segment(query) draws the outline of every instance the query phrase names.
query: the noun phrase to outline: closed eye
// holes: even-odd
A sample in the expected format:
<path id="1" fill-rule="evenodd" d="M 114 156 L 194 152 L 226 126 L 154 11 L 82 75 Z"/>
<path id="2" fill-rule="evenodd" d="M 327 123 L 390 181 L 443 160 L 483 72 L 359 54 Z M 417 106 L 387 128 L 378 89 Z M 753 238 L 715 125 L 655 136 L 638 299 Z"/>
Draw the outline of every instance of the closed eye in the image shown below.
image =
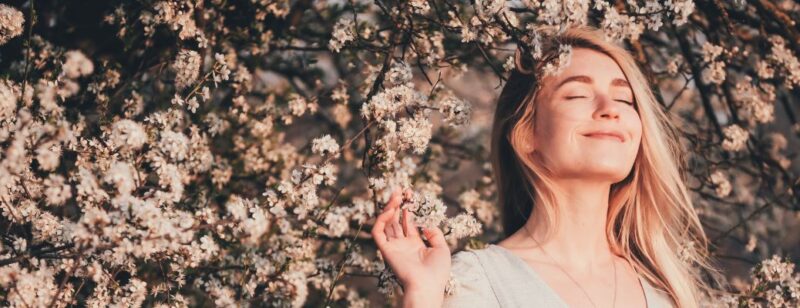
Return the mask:
<path id="1" fill-rule="evenodd" d="M 568 100 L 582 98 L 588 98 L 585 96 L 566 96 L 568 97 L 564 97 Z M 619 102 L 620 102 L 633 106 L 634 104 L 633 102 L 625 100 L 615 100 Z"/>

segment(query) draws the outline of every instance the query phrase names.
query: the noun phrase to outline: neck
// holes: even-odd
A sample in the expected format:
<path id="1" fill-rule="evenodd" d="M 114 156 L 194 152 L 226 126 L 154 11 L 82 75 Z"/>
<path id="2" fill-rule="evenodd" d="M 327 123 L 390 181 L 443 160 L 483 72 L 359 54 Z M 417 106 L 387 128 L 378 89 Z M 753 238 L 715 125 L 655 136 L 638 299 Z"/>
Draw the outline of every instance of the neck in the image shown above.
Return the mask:
<path id="1" fill-rule="evenodd" d="M 598 182 L 583 180 L 560 180 L 554 184 L 560 193 L 556 195 L 556 203 L 558 223 L 551 232 L 549 237 L 546 237 L 548 227 L 545 221 L 545 216 L 541 206 L 536 206 L 527 222 L 525 227 L 521 232 L 530 233 L 526 235 L 533 245 L 538 242 L 550 257 L 562 264 L 580 270 L 588 270 L 612 258 L 613 255 L 605 233 L 607 213 L 609 204 L 610 183 Z M 538 199 L 536 204 L 543 204 Z M 530 240 L 531 236 L 536 239 Z"/>

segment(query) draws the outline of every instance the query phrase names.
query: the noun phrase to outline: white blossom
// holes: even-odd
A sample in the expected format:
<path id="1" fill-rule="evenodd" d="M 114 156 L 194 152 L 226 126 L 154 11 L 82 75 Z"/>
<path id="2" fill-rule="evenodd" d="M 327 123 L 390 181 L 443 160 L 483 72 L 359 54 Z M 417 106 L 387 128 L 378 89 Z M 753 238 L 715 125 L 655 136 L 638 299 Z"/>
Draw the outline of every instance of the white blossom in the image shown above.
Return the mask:
<path id="1" fill-rule="evenodd" d="M 404 118 L 399 121 L 398 135 L 398 140 L 401 148 L 406 149 L 413 149 L 414 153 L 421 154 L 425 152 L 432 135 L 432 123 L 427 119 L 421 116 L 415 116 L 410 118 Z"/>
<path id="2" fill-rule="evenodd" d="M 62 152 L 60 143 L 55 142 L 48 142 L 39 146 L 36 151 L 36 158 L 39 164 L 39 169 L 47 171 L 51 171 L 58 167 L 61 158 Z"/>
<path id="3" fill-rule="evenodd" d="M 773 255 L 772 257 L 761 262 L 753 271 L 754 285 L 767 284 L 773 283 L 780 285 L 786 284 L 795 288 L 795 293 L 798 289 L 798 281 L 800 280 L 800 276 L 795 276 L 794 270 L 796 265 L 791 262 L 787 262 L 783 260 L 777 255 Z M 797 299 L 797 296 L 792 296 Z"/>
<path id="4" fill-rule="evenodd" d="M 506 0 L 477 0 L 475 2 L 477 13 L 485 19 L 490 19 L 494 14 L 498 13 L 503 9 L 504 9 L 506 4 Z"/>
<path id="5" fill-rule="evenodd" d="M 734 152 L 743 150 L 746 148 L 749 137 L 749 133 L 741 127 L 735 124 L 723 128 L 723 134 L 725 135 L 725 139 L 723 140 L 722 147 L 725 150 Z"/>
<path id="6" fill-rule="evenodd" d="M 398 86 L 389 88 L 376 94 L 366 103 L 362 105 L 361 114 L 368 119 L 377 120 L 394 116 L 402 107 L 418 104 L 427 101 L 427 98 L 422 94 L 414 90 L 411 84 L 403 84 Z"/>
<path id="7" fill-rule="evenodd" d="M 503 65 L 503 70 L 507 72 L 514 70 L 515 66 L 516 68 L 515 58 L 514 56 L 510 56 L 506 58 L 506 60 Z"/>
<path id="8" fill-rule="evenodd" d="M 160 150 L 170 158 L 175 161 L 180 161 L 186 159 L 189 151 L 189 140 L 186 135 L 178 132 L 170 131 L 161 132 L 161 137 L 158 144 Z"/>
<path id="9" fill-rule="evenodd" d="M 111 165 L 104 178 L 104 181 L 110 183 L 115 186 L 120 194 L 127 195 L 131 193 L 136 187 L 136 185 L 133 176 L 133 168 L 130 164 L 125 162 L 115 161 Z"/>
<path id="10" fill-rule="evenodd" d="M 726 175 L 722 171 L 718 170 L 711 174 L 710 178 L 711 182 L 714 186 L 716 193 L 718 197 L 723 198 L 727 197 L 731 193 L 732 187 Z"/>
<path id="11" fill-rule="evenodd" d="M 302 96 L 298 94 L 294 93 L 289 96 L 288 105 L 290 111 L 292 115 L 297 116 L 302 116 L 309 108 L 309 102 Z"/>
<path id="12" fill-rule="evenodd" d="M 764 60 L 759 60 L 756 65 L 756 69 L 758 77 L 762 79 L 769 79 L 773 78 L 775 74 L 775 70 L 774 69 L 770 64 L 770 63 Z"/>
<path id="13" fill-rule="evenodd" d="M 352 18 L 348 17 L 343 17 L 337 21 L 333 28 L 332 37 L 329 42 L 329 48 L 333 51 L 338 53 L 341 49 L 347 43 L 354 40 L 356 36 L 356 26 Z"/>
<path id="14" fill-rule="evenodd" d="M 59 105 L 57 98 L 58 90 L 58 86 L 56 82 L 44 79 L 40 79 L 36 86 L 36 95 L 39 101 L 41 107 L 46 113 L 56 115 L 63 113 L 63 107 Z"/>
<path id="15" fill-rule="evenodd" d="M 571 61 L 572 49 L 571 45 L 563 44 L 559 46 L 559 54 L 555 61 L 550 61 L 544 66 L 543 71 L 544 76 L 549 76 L 556 75 L 563 71 L 569 65 Z"/>
<path id="16" fill-rule="evenodd" d="M 768 57 L 781 66 L 785 72 L 786 85 L 791 88 L 796 86 L 800 86 L 800 61 L 790 49 L 786 48 L 785 42 L 782 37 L 774 36 L 769 38 L 772 45 L 771 52 Z"/>
<path id="17" fill-rule="evenodd" d="M 92 74 L 94 70 L 94 65 L 82 52 L 77 50 L 65 52 L 65 61 L 62 68 L 64 75 L 68 78 L 74 79 Z"/>
<path id="18" fill-rule="evenodd" d="M 695 5 L 693 0 L 676 0 L 667 2 L 672 4 L 672 11 L 674 15 L 673 24 L 677 26 L 681 26 L 687 22 L 689 17 L 694 11 Z"/>
<path id="19" fill-rule="evenodd" d="M 414 13 L 421 14 L 427 14 L 430 10 L 430 5 L 429 5 L 427 0 L 410 0 L 409 4 L 412 8 L 414 12 Z"/>
<path id="20" fill-rule="evenodd" d="M 123 119 L 113 123 L 108 139 L 108 143 L 113 147 L 125 151 L 131 151 L 140 149 L 147 141 L 147 135 L 143 127 L 138 123 L 132 120 Z"/>
<path id="21" fill-rule="evenodd" d="M 722 84 L 725 80 L 726 76 L 726 64 L 721 61 L 713 61 L 702 73 L 702 77 L 705 82 L 707 82 L 718 85 Z"/>
<path id="22" fill-rule="evenodd" d="M 675 75 L 679 72 L 680 64 L 681 59 L 678 57 L 676 57 L 668 63 L 666 70 L 669 75 Z"/>
<path id="23" fill-rule="evenodd" d="M 444 99 L 440 103 L 440 111 L 445 116 L 443 120 L 449 124 L 456 127 L 468 124 L 471 116 L 471 105 L 467 102 L 451 96 Z"/>
<path id="24" fill-rule="evenodd" d="M 722 54 L 724 50 L 722 46 L 715 45 L 709 42 L 704 42 L 702 47 L 703 61 L 706 62 L 711 62 L 717 59 Z"/>
<path id="25" fill-rule="evenodd" d="M 78 202 L 86 202 L 90 204 L 95 204 L 107 200 L 109 197 L 107 193 L 100 187 L 94 174 L 90 170 L 80 167 L 76 176 L 78 183 L 76 187 Z"/>
<path id="26" fill-rule="evenodd" d="M 405 62 L 395 62 L 388 72 L 387 72 L 385 77 L 387 86 L 395 86 L 402 85 L 406 84 L 411 81 L 413 77 L 413 73 L 410 66 Z"/>
<path id="27" fill-rule="evenodd" d="M 14 84 L 10 80 L 4 79 L 0 79 L 0 120 L 6 119 L 10 118 L 16 114 L 18 98 L 14 90 Z"/>
<path id="28" fill-rule="evenodd" d="M 331 136 L 327 134 L 319 138 L 314 139 L 312 142 L 312 152 L 316 154 L 324 155 L 335 154 L 338 156 L 339 146 L 337 142 Z"/>
<path id="29" fill-rule="evenodd" d="M 35 219 L 32 219 L 32 228 L 34 239 L 34 241 L 57 241 L 61 239 L 62 233 L 62 222 L 55 216 L 49 212 L 43 211 L 37 215 Z"/>
<path id="30" fill-rule="evenodd" d="M 446 219 L 445 213 L 446 211 L 446 207 L 440 199 L 431 192 L 423 191 L 424 192 L 415 193 L 410 201 L 405 205 L 409 211 L 415 215 L 413 217 L 416 225 L 426 228 L 438 228 L 441 223 Z"/>
<path id="31" fill-rule="evenodd" d="M 25 21 L 24 16 L 21 12 L 13 7 L 4 4 L 0 4 L 0 45 L 4 44 L 13 38 L 22 34 L 24 21 Z"/>
<path id="32" fill-rule="evenodd" d="M 213 56 L 217 64 L 217 65 L 213 73 L 213 80 L 215 84 L 223 81 L 229 80 L 231 71 L 230 70 L 226 58 L 221 54 L 217 53 Z"/>
<path id="33" fill-rule="evenodd" d="M 347 216 L 348 212 L 346 208 L 341 207 L 337 207 L 337 208 L 330 210 L 326 215 L 323 221 L 328 231 L 328 235 L 332 237 L 338 237 L 342 236 L 345 232 L 349 230 L 349 220 Z"/>
<path id="34" fill-rule="evenodd" d="M 46 200 L 49 205 L 57 205 L 55 206 L 63 205 L 65 201 L 72 197 L 72 193 L 70 185 L 66 183 L 66 182 L 63 176 L 55 174 L 50 174 L 48 178 L 44 179 L 43 184 L 45 188 L 44 192 Z"/>
<path id="35" fill-rule="evenodd" d="M 340 104 L 347 104 L 350 98 L 350 97 L 348 93 L 347 84 L 342 82 L 337 87 L 332 90 L 331 99 L 335 102 L 339 103 Z"/>
<path id="36" fill-rule="evenodd" d="M 737 100 L 734 102 L 749 119 L 757 123 L 768 123 L 773 121 L 775 109 L 774 104 L 775 97 L 774 88 L 768 84 L 764 84 L 762 87 L 765 91 L 760 90 L 754 85 L 748 76 L 745 79 L 737 83 L 733 92 Z"/>
<path id="37" fill-rule="evenodd" d="M 447 240 L 455 240 L 478 235 L 482 232 L 482 224 L 477 221 L 475 217 L 467 213 L 462 213 L 452 218 L 448 218 L 445 222 L 445 232 Z"/>
<path id="38" fill-rule="evenodd" d="M 200 74 L 201 60 L 200 54 L 194 50 L 182 49 L 178 53 L 171 66 L 172 70 L 175 72 L 175 80 L 174 80 L 176 89 L 181 90 L 193 85 L 197 80 Z"/>

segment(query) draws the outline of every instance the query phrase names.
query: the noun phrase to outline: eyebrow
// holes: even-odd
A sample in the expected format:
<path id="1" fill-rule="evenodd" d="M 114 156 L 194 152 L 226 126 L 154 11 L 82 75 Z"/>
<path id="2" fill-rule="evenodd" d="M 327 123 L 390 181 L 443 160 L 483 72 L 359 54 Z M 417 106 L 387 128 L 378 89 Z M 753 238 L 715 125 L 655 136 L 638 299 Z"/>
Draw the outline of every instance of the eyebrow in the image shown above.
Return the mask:
<path id="1" fill-rule="evenodd" d="M 575 81 L 589 84 L 593 83 L 593 79 L 591 77 L 584 75 L 574 75 L 576 76 L 571 76 L 563 80 L 559 83 L 555 89 L 559 88 L 563 85 L 569 82 Z M 630 88 L 629 82 L 623 79 L 617 78 L 612 80 L 611 86 L 625 87 Z"/>

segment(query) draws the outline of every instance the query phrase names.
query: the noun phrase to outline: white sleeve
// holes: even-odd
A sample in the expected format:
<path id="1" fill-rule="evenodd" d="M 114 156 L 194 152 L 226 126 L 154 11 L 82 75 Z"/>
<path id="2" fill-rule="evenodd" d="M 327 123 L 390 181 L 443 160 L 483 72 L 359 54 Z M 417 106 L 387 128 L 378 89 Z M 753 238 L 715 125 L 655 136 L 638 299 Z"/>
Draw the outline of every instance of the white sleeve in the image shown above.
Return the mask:
<path id="1" fill-rule="evenodd" d="M 463 251 L 455 254 L 452 258 L 451 272 L 456 282 L 454 294 L 450 295 L 445 295 L 443 307 L 499 307 L 499 304 L 493 292 L 487 277 L 475 253 L 468 251 Z"/>

